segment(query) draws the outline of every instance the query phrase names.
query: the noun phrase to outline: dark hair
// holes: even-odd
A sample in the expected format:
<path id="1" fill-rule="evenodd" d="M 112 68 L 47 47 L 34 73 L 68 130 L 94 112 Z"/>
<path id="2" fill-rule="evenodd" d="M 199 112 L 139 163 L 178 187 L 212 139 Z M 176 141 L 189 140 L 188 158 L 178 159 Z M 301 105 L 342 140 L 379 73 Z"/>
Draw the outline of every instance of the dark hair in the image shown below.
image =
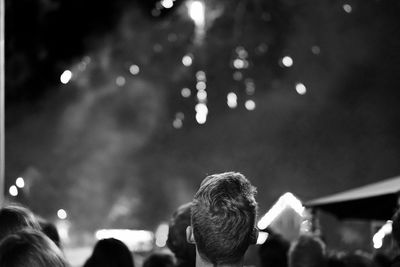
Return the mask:
<path id="1" fill-rule="evenodd" d="M 270 231 L 267 240 L 259 247 L 259 251 L 260 262 L 262 267 L 287 267 L 288 262 L 287 258 L 287 254 L 289 250 L 290 245 L 289 241 L 286 240 L 279 234 Z"/>
<path id="2" fill-rule="evenodd" d="M 57 246 L 46 236 L 42 232 L 30 229 L 25 229 L 7 236 L 0 244 L 0 266 L 5 267 L 64 267 L 68 266 L 68 265 L 61 252 Z"/>
<path id="3" fill-rule="evenodd" d="M 133 257 L 128 247 L 121 241 L 113 238 L 103 239 L 98 241 L 95 246 L 92 254 L 86 262 L 85 261 L 84 267 L 134 267 Z"/>
<path id="4" fill-rule="evenodd" d="M 175 266 L 174 257 L 170 254 L 163 253 L 159 252 L 152 254 L 144 260 L 143 267 L 173 267 Z"/>
<path id="5" fill-rule="evenodd" d="M 375 263 L 374 263 L 371 255 L 365 252 L 360 251 L 356 251 L 354 252 L 345 254 L 345 256 L 343 258 L 344 261 L 346 266 L 349 267 L 374 267 L 376 266 Z"/>
<path id="6" fill-rule="evenodd" d="M 194 238 L 196 242 L 197 249 L 202 258 L 214 264 L 227 264 L 239 262 L 243 257 L 249 245 L 255 242 L 256 237 L 255 224 L 257 208 L 257 204 L 254 197 L 256 192 L 255 188 L 250 183 L 241 173 L 228 172 L 226 173 L 216 174 L 206 177 L 203 181 L 194 198 L 191 210 L 192 217 L 191 221 Z"/>
<path id="7" fill-rule="evenodd" d="M 48 237 L 60 248 L 61 248 L 61 242 L 60 237 L 58 231 L 56 227 L 53 223 L 47 221 L 41 218 L 39 218 L 39 222 L 42 232 Z"/>
<path id="8" fill-rule="evenodd" d="M 31 228 L 29 229 L 39 230 L 41 229 L 37 220 L 33 213 L 25 207 L 11 205 L 0 209 L 0 241 L 8 235 L 16 232 L 25 228 Z"/>
<path id="9" fill-rule="evenodd" d="M 297 241 L 293 242 L 289 250 L 289 256 L 288 254 L 289 262 L 289 267 L 318 267 L 325 266 L 326 262 L 325 257 L 325 245 L 319 237 L 309 234 L 299 236 Z"/>
<path id="10" fill-rule="evenodd" d="M 395 213 L 392 218 L 392 236 L 395 241 L 399 247 L 400 245 L 400 209 L 398 209 Z"/>
<path id="11" fill-rule="evenodd" d="M 169 227 L 167 243 L 168 248 L 172 251 L 179 262 L 179 266 L 195 266 L 196 250 L 195 245 L 188 243 L 186 237 L 186 227 L 190 226 L 191 216 L 191 201 L 179 207 L 173 214 L 169 222 Z"/>

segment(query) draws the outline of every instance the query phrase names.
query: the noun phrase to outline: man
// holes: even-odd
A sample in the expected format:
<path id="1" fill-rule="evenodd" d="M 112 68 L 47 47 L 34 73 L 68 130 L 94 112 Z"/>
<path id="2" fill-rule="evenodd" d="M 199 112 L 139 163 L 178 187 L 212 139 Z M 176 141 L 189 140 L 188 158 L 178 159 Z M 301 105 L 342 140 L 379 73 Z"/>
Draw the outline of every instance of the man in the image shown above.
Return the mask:
<path id="1" fill-rule="evenodd" d="M 241 173 L 228 172 L 209 176 L 204 179 L 192 202 L 191 213 L 191 225 L 187 229 L 187 236 L 188 242 L 196 245 L 196 267 L 205 267 L 214 266 L 239 267 L 243 266 L 243 259 L 246 251 L 250 244 L 255 244 L 257 239 L 257 231 L 255 227 L 257 204 L 254 197 L 257 191 Z"/>

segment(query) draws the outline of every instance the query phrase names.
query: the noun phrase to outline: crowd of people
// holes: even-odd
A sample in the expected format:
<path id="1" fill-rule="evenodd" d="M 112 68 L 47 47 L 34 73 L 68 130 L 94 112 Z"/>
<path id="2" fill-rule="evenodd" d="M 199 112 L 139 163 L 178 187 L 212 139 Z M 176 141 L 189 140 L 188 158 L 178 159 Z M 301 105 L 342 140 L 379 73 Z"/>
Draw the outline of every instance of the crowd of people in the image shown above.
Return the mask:
<path id="1" fill-rule="evenodd" d="M 228 172 L 208 176 L 202 182 L 192 201 L 179 207 L 170 218 L 167 246 L 171 252 L 157 251 L 149 255 L 143 262 L 143 267 L 213 267 L 217 266 L 232 267 L 244 267 L 244 258 L 249 246 L 256 243 L 259 230 L 256 227 L 257 203 L 255 199 L 256 190 L 242 174 L 233 172 Z M 0 267 L 69 267 L 64 255 L 61 242 L 55 226 L 34 215 L 29 209 L 19 206 L 7 206 L 0 209 Z M 312 233 L 301 234 L 297 240 L 290 242 L 270 229 L 263 229 L 270 234 L 266 241 L 258 247 L 258 265 L 264 267 L 400 267 L 400 257 L 391 258 L 384 254 L 378 254 L 372 255 L 361 251 L 347 252 L 335 252 L 328 250 L 322 238 Z M 90 256 L 82 267 L 135 267 L 134 256 L 127 246 L 119 240 L 112 238 L 98 240 Z M 400 251 L 400 210 L 394 214 L 392 228 L 393 246 Z"/>

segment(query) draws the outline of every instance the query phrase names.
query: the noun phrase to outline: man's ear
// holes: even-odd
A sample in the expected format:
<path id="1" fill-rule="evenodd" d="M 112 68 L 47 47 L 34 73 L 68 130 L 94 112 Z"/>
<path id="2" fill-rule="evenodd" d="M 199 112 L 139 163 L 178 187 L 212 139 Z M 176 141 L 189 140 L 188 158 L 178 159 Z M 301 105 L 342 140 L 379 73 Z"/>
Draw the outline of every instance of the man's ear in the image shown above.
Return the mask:
<path id="1" fill-rule="evenodd" d="M 186 229 L 186 236 L 187 242 L 191 244 L 195 244 L 195 238 L 194 240 L 193 230 L 191 226 L 188 226 Z"/>
<path id="2" fill-rule="evenodd" d="M 252 232 L 251 235 L 251 240 L 250 244 L 256 244 L 258 239 L 259 231 L 256 227 L 254 227 Z"/>

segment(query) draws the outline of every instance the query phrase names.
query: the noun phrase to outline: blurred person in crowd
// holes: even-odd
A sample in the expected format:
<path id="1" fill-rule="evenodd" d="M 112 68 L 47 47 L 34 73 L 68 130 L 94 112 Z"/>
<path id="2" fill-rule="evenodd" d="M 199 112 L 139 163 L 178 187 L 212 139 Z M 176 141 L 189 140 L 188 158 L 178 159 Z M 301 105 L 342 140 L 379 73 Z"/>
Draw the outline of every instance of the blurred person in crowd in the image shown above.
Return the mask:
<path id="1" fill-rule="evenodd" d="M 329 267 L 346 267 L 345 263 L 343 259 L 344 253 L 341 252 L 331 251 L 327 254 L 326 259 L 326 266 Z"/>
<path id="2" fill-rule="evenodd" d="M 174 267 L 175 265 L 175 260 L 173 256 L 173 255 L 165 253 L 159 252 L 157 252 L 152 254 L 144 260 L 143 267 Z"/>
<path id="3" fill-rule="evenodd" d="M 314 235 L 308 234 L 302 234 L 296 241 L 292 243 L 289 250 L 288 257 L 289 267 L 322 267 L 326 266 L 325 251 L 325 245 L 322 240 L 318 237 Z"/>
<path id="4" fill-rule="evenodd" d="M 173 214 L 169 222 L 169 229 L 167 243 L 168 248 L 173 252 L 176 258 L 177 262 L 177 267 L 194 267 L 196 259 L 196 250 L 195 245 L 187 242 L 186 237 L 186 227 L 190 226 L 191 214 L 191 201 L 179 207 Z"/>
<path id="5" fill-rule="evenodd" d="M 25 228 L 28 228 L 36 230 L 41 230 L 38 220 L 32 212 L 26 208 L 19 206 L 11 205 L 0 209 L 0 241 L 8 235 L 16 232 Z"/>
<path id="6" fill-rule="evenodd" d="M 102 239 L 97 242 L 93 250 L 92 254 L 85 263 L 83 267 L 134 267 L 133 257 L 129 249 L 122 241 L 112 238 Z"/>
<path id="7" fill-rule="evenodd" d="M 187 229 L 187 241 L 196 245 L 196 267 L 221 266 L 243 266 L 243 261 L 244 255 L 250 244 L 256 243 L 258 233 L 255 227 L 257 204 L 255 200 L 256 189 L 251 184 L 241 173 L 230 172 L 226 173 L 216 174 L 207 177 L 203 180 L 193 200 L 191 210 L 191 225 Z"/>
<path id="8" fill-rule="evenodd" d="M 68 265 L 62 253 L 59 249 L 45 234 L 40 231 L 29 229 L 25 229 L 9 235 L 0 243 L 0 266 L 3 267 L 67 267 Z"/>
<path id="9" fill-rule="evenodd" d="M 343 256 L 343 260 L 345 264 L 346 267 L 376 267 L 375 263 L 374 263 L 371 255 L 365 252 L 359 251 L 354 251 L 356 252 L 347 253 Z"/>
<path id="10" fill-rule="evenodd" d="M 287 254 L 290 246 L 290 242 L 284 239 L 280 234 L 276 233 L 269 229 L 266 229 L 269 235 L 267 239 L 259 248 L 259 254 L 260 262 L 262 267 L 287 267 L 288 262 L 287 258 Z"/>
<path id="11" fill-rule="evenodd" d="M 400 267 L 400 209 L 398 209 L 395 213 L 392 218 L 392 236 L 394 243 L 393 245 L 397 248 L 397 256 L 393 259 L 391 267 Z"/>
<path id="12" fill-rule="evenodd" d="M 60 248 L 61 248 L 61 242 L 59 234 L 57 229 L 55 225 L 52 223 L 44 219 L 39 217 L 38 220 L 39 220 L 39 224 L 43 233 L 48 237 Z"/>

